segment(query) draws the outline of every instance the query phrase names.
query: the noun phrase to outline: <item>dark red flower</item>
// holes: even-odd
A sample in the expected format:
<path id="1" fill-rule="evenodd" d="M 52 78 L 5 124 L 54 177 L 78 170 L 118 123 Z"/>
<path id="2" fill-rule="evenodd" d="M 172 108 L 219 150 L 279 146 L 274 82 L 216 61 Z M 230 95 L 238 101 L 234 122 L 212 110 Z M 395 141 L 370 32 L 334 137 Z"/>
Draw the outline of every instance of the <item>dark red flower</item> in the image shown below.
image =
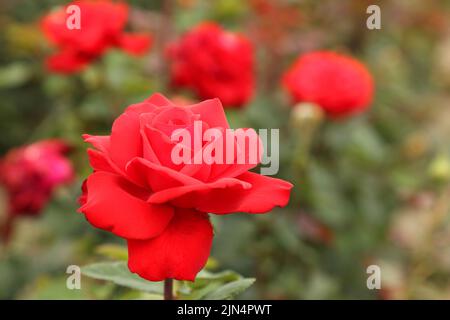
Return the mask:
<path id="1" fill-rule="evenodd" d="M 363 111 L 369 106 L 373 99 L 374 85 L 372 77 L 366 67 L 356 59 L 332 52 L 320 51 L 305 54 L 299 57 L 292 67 L 286 72 L 283 78 L 283 84 L 292 97 L 295 102 L 312 102 L 318 104 L 330 117 L 340 117 L 345 116 Z"/>
<path id="2" fill-rule="evenodd" d="M 44 17 L 41 22 L 41 27 L 46 37 L 54 46 L 58 48 L 58 51 L 47 59 L 47 66 L 51 71 L 63 73 L 73 73 L 81 70 L 94 60 L 99 57 L 109 49 L 114 47 L 119 48 L 133 55 L 140 55 L 145 53 L 149 48 L 151 44 L 151 39 L 150 35 L 127 33 L 124 30 L 128 17 L 128 5 L 122 2 L 116 3 L 105 0 L 99 1 L 80 0 L 72 2 L 63 8 L 53 11 Z M 80 29 L 69 29 L 66 24 L 67 19 L 70 15 L 66 13 L 66 8 L 71 5 L 77 5 L 80 9 Z"/>
<path id="3" fill-rule="evenodd" d="M 178 106 L 161 95 L 155 94 L 143 102 L 129 106 L 114 122 L 110 136 L 95 136 L 85 135 L 84 139 L 96 148 L 88 150 L 91 165 L 95 171 L 87 179 L 80 210 L 92 225 L 112 232 L 128 241 L 129 260 L 128 265 L 130 270 L 151 281 L 158 281 L 170 278 L 192 281 L 207 261 L 212 243 L 213 231 L 207 213 L 224 214 L 236 212 L 262 213 L 269 211 L 275 206 L 285 206 L 288 202 L 292 185 L 285 181 L 249 172 L 257 163 L 240 163 L 235 161 L 238 154 L 248 155 L 248 148 L 238 143 L 232 154 L 233 163 L 208 163 L 176 164 L 171 157 L 175 143 L 171 139 L 174 130 L 183 129 L 191 132 L 199 121 L 203 128 L 214 128 L 221 132 L 230 128 L 219 99 L 207 100 L 194 105 Z M 211 142 L 199 146 L 202 152 L 211 146 Z"/>
<path id="4" fill-rule="evenodd" d="M 0 163 L 0 182 L 6 189 L 9 199 L 9 210 L 12 215 L 27 214 L 38 214 L 46 204 L 51 196 L 52 192 L 56 186 L 70 181 L 73 177 L 73 169 L 70 162 L 65 156 L 69 149 L 67 145 L 63 142 L 58 140 L 45 140 L 29 145 L 14 149 L 7 153 Z"/>
<path id="5" fill-rule="evenodd" d="M 199 25 L 185 34 L 179 41 L 169 46 L 167 52 L 170 63 L 172 84 L 177 87 L 184 87 L 193 90 L 200 99 L 219 98 L 225 106 L 241 106 L 248 102 L 252 96 L 254 88 L 253 48 L 249 40 L 242 35 L 225 31 L 217 24 L 208 22 Z"/>

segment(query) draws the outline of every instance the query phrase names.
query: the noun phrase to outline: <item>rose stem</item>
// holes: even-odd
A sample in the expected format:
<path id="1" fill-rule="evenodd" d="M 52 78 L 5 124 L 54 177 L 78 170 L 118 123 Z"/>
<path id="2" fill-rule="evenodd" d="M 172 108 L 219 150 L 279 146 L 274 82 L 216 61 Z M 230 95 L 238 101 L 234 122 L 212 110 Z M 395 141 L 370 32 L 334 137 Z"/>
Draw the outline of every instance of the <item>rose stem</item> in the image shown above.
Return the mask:
<path id="1" fill-rule="evenodd" d="M 173 279 L 166 279 L 164 282 L 164 300 L 172 300 L 174 299 L 173 294 Z"/>

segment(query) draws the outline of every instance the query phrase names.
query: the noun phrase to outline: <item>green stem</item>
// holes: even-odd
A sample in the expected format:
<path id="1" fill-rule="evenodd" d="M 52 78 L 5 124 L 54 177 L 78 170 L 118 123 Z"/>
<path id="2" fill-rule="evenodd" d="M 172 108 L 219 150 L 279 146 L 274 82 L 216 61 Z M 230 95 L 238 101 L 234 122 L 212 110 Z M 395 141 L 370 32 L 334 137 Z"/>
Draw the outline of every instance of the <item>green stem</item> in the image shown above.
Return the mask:
<path id="1" fill-rule="evenodd" d="M 173 291 L 173 279 L 166 279 L 164 282 L 164 300 L 174 300 Z"/>

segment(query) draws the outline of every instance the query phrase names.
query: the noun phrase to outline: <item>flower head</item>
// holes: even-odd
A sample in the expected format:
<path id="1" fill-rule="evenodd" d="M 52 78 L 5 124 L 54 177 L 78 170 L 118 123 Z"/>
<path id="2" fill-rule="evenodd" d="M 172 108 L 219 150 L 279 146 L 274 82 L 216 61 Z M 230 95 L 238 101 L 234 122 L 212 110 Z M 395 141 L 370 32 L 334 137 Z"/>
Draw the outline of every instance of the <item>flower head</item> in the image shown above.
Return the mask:
<path id="1" fill-rule="evenodd" d="M 225 106 L 241 106 L 248 102 L 252 96 L 254 87 L 253 50 L 252 46 L 248 39 L 239 34 L 225 31 L 217 24 L 208 22 L 199 25 L 185 34 L 181 39 L 168 47 L 167 54 L 170 63 L 172 84 L 177 87 L 184 87 L 193 90 L 199 98 L 206 99 L 218 97 Z"/>
<path id="2" fill-rule="evenodd" d="M 71 164 L 65 155 L 70 149 L 64 142 L 57 140 L 46 140 L 11 150 L 6 155 L 0 162 L 0 182 L 5 188 L 8 194 L 10 211 L 11 215 L 30 214 L 38 214 L 48 201 L 55 187 L 61 184 L 71 181 L 74 174 Z"/>
<path id="3" fill-rule="evenodd" d="M 109 49 L 114 47 L 119 48 L 133 55 L 139 55 L 145 53 L 149 48 L 151 44 L 151 39 L 149 35 L 128 33 L 123 32 L 128 18 L 128 8 L 127 4 L 120 2 L 116 3 L 105 0 L 98 1 L 86 0 L 74 1 L 65 7 L 51 12 L 42 19 L 41 23 L 41 27 L 47 39 L 56 47 L 58 51 L 47 59 L 47 66 L 51 71 L 63 73 L 71 73 L 78 72 L 103 54 Z M 67 26 L 67 20 L 70 15 L 66 13 L 66 9 L 72 5 L 77 5 L 80 9 L 80 28 L 69 29 Z"/>
<path id="4" fill-rule="evenodd" d="M 318 104 L 330 117 L 341 117 L 360 112 L 366 109 L 370 104 L 373 98 L 374 86 L 372 76 L 364 65 L 355 59 L 337 53 L 324 51 L 318 51 L 305 54 L 299 57 L 292 67 L 284 74 L 283 81 L 283 85 L 290 94 L 294 102 L 312 102 Z"/>
<path id="5" fill-rule="evenodd" d="M 92 225 L 109 231 L 127 240 L 129 256 L 128 266 L 130 270 L 151 281 L 158 281 L 170 278 L 192 281 L 207 261 L 214 233 L 207 213 L 224 214 L 238 212 L 261 213 L 270 211 L 274 206 L 285 206 L 288 202 L 292 185 L 285 181 L 249 172 L 257 163 L 231 161 L 212 163 L 194 161 L 197 155 L 226 140 L 235 142 L 229 159 L 234 160 L 243 153 L 246 160 L 250 146 L 237 142 L 238 136 L 229 137 L 219 134 L 230 128 L 219 99 L 208 100 L 192 105 L 178 106 L 161 95 L 155 94 L 143 102 L 129 106 L 114 122 L 110 136 L 84 136 L 85 140 L 96 148 L 88 150 L 91 165 L 94 170 L 85 183 L 80 210 Z M 190 153 L 189 161 L 181 163 L 173 160 L 173 149 L 180 145 L 172 139 L 179 132 L 201 134 L 212 128 L 218 134 L 216 138 L 197 145 L 197 152 Z M 186 142 L 185 148 L 191 151 L 192 144 Z M 257 132 L 242 130 L 241 134 Z"/>

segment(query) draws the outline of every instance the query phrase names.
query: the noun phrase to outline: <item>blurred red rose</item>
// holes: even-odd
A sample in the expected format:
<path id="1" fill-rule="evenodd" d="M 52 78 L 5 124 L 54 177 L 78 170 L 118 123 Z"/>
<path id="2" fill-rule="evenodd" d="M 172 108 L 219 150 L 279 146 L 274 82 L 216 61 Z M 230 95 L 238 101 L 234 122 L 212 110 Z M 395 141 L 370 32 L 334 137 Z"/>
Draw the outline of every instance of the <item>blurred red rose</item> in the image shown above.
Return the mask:
<path id="1" fill-rule="evenodd" d="M 84 136 L 85 140 L 97 148 L 88 150 L 91 165 L 94 171 L 84 184 L 81 211 L 92 225 L 112 232 L 128 241 L 129 269 L 144 278 L 153 281 L 159 281 L 168 278 L 193 281 L 208 259 L 213 237 L 213 230 L 207 213 L 222 214 L 237 212 L 261 213 L 269 211 L 275 206 L 285 206 L 288 202 L 292 185 L 285 181 L 247 172 L 257 164 L 239 164 L 235 161 L 222 164 L 175 164 L 171 157 L 172 150 L 176 142 L 172 142 L 170 137 L 175 129 L 192 130 L 194 121 L 201 121 L 203 128 L 215 128 L 222 131 L 229 127 L 222 105 L 218 99 L 208 100 L 188 106 L 178 106 L 161 95 L 155 94 L 143 102 L 129 106 L 121 116 L 114 121 L 111 136 Z M 240 153 L 248 154 L 241 144 L 234 151 L 234 156 Z M 211 143 L 204 143 L 202 151 Z"/>
<path id="2" fill-rule="evenodd" d="M 282 81 L 284 86 L 290 94 L 295 102 L 312 102 L 318 104 L 330 117 L 341 117 L 360 112 L 364 110 L 369 106 L 373 99 L 374 85 L 372 77 L 366 67 L 356 59 L 332 52 L 320 51 L 305 54 L 299 57 L 292 67 L 285 74 Z"/>
<path id="3" fill-rule="evenodd" d="M 0 163 L 0 181 L 5 188 L 9 198 L 9 211 L 11 215 L 31 215 L 38 214 L 48 201 L 55 187 L 59 185 L 70 181 L 73 177 L 74 173 L 70 162 L 65 156 L 69 149 L 67 145 L 63 142 L 58 140 L 45 140 L 33 144 L 13 149 L 7 153 Z"/>
<path id="4" fill-rule="evenodd" d="M 254 88 L 253 48 L 248 39 L 242 35 L 225 31 L 218 24 L 207 22 L 199 25 L 187 33 L 178 41 L 170 45 L 167 50 L 167 54 L 170 64 L 172 86 L 192 89 L 200 99 L 219 98 L 226 107 L 234 106 L 239 107 L 248 102 L 252 96 Z"/>
<path id="5" fill-rule="evenodd" d="M 128 5 L 122 2 L 116 3 L 105 0 L 99 1 L 94 1 L 82 0 L 73 2 L 64 7 L 51 12 L 42 19 L 41 23 L 41 27 L 46 37 L 52 44 L 58 48 L 58 52 L 49 57 L 46 62 L 49 69 L 54 72 L 65 73 L 73 73 L 81 70 L 94 60 L 102 55 L 106 50 L 114 47 L 119 48 L 133 55 L 140 55 L 145 53 L 149 48 L 152 41 L 149 35 L 129 33 L 123 32 L 128 18 Z M 77 5 L 80 9 L 80 29 L 69 29 L 66 24 L 66 20 L 71 15 L 66 13 L 66 8 L 71 5 Z"/>

